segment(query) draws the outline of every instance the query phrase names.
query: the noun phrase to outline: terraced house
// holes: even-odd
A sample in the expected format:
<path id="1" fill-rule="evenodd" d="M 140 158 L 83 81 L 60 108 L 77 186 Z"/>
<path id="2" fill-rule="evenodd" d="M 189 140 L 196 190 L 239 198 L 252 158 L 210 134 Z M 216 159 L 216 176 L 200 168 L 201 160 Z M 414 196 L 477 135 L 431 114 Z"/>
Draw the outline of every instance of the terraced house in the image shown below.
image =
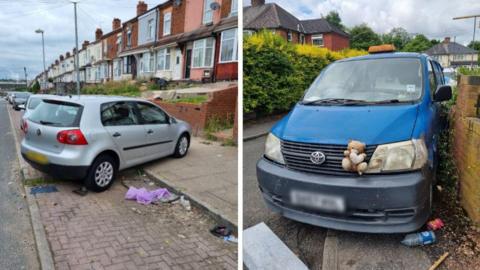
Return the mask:
<path id="1" fill-rule="evenodd" d="M 120 19 L 114 18 L 112 22 L 112 30 L 104 35 L 101 29 L 95 31 L 95 41 L 91 42 L 85 41 L 79 53 L 80 81 L 87 84 L 100 83 L 112 80 L 144 80 L 159 79 L 179 81 L 184 80 L 200 81 L 207 82 L 229 80 L 236 80 L 238 76 L 238 43 L 237 0 L 169 0 L 149 9 L 145 2 L 139 1 L 136 7 L 136 17 L 122 23 Z M 76 78 L 72 63 L 68 62 L 72 69 L 47 73 L 54 82 L 74 83 Z M 58 68 L 56 63 L 51 66 L 52 71 Z M 69 57 L 73 59 L 73 52 Z M 61 59 L 60 64 L 65 62 Z"/>

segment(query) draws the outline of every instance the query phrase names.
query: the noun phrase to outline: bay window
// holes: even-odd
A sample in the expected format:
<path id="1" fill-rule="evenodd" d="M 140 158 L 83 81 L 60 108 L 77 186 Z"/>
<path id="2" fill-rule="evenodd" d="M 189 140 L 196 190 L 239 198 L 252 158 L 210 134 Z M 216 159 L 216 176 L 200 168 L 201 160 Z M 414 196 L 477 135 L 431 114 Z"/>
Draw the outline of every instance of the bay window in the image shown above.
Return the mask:
<path id="1" fill-rule="evenodd" d="M 233 29 L 227 30 L 221 33 L 220 59 L 220 62 L 230 62 L 237 61 L 238 59 L 238 47 L 237 32 L 237 28 Z"/>
<path id="2" fill-rule="evenodd" d="M 157 53 L 157 70 L 163 71 L 167 71 L 170 70 L 171 49 L 169 48 L 163 48 L 165 49 L 160 49 Z"/>

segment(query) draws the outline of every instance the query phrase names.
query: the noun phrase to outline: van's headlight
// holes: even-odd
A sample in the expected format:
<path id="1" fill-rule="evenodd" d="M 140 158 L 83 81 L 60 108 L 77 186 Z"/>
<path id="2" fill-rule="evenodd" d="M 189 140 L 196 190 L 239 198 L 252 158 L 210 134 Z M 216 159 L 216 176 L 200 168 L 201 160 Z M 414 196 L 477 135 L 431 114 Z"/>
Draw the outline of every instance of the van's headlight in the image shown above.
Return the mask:
<path id="1" fill-rule="evenodd" d="M 367 173 L 375 173 L 388 172 L 412 170 L 421 169 L 426 164 L 428 157 L 427 149 L 423 139 L 416 139 L 407 141 L 389 144 L 379 145 L 376 149 L 369 162 Z"/>
<path id="2" fill-rule="evenodd" d="M 265 147 L 265 156 L 270 159 L 281 164 L 285 164 L 285 162 L 283 156 L 281 152 L 281 143 L 279 139 L 271 133 L 270 132 L 266 140 Z"/>

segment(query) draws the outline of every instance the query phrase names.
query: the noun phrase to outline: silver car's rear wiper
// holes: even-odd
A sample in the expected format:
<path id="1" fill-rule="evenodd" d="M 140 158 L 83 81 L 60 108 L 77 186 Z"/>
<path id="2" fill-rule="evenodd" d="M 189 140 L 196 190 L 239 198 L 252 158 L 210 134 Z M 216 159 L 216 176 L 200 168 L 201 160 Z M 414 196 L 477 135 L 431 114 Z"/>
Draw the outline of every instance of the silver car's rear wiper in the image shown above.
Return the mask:
<path id="1" fill-rule="evenodd" d="M 302 103 L 303 105 L 322 104 L 332 104 L 349 105 L 366 104 L 370 103 L 368 101 L 351 99 L 335 98 L 328 98 L 324 99 L 320 99 L 308 101 L 306 101 Z"/>
<path id="2" fill-rule="evenodd" d="M 56 123 L 47 121 L 40 120 L 40 122 L 39 120 L 40 124 L 45 125 L 60 125 L 60 123 Z"/>

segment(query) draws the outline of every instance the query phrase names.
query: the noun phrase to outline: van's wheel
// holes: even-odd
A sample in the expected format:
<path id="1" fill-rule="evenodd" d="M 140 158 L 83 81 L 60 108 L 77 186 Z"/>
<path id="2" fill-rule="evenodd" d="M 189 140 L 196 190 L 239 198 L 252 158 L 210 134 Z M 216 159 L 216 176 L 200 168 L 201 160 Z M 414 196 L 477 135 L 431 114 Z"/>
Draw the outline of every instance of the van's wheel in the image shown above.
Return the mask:
<path id="1" fill-rule="evenodd" d="M 187 154 L 189 147 L 190 142 L 189 138 L 187 134 L 182 134 L 178 140 L 176 146 L 174 154 L 174 157 L 178 158 L 182 158 L 183 157 Z"/>
<path id="2" fill-rule="evenodd" d="M 117 164 L 114 158 L 108 155 L 102 155 L 97 157 L 90 168 L 89 172 L 84 182 L 86 187 L 90 190 L 97 192 L 101 192 L 107 190 L 112 184 L 116 177 L 118 168 Z"/>

